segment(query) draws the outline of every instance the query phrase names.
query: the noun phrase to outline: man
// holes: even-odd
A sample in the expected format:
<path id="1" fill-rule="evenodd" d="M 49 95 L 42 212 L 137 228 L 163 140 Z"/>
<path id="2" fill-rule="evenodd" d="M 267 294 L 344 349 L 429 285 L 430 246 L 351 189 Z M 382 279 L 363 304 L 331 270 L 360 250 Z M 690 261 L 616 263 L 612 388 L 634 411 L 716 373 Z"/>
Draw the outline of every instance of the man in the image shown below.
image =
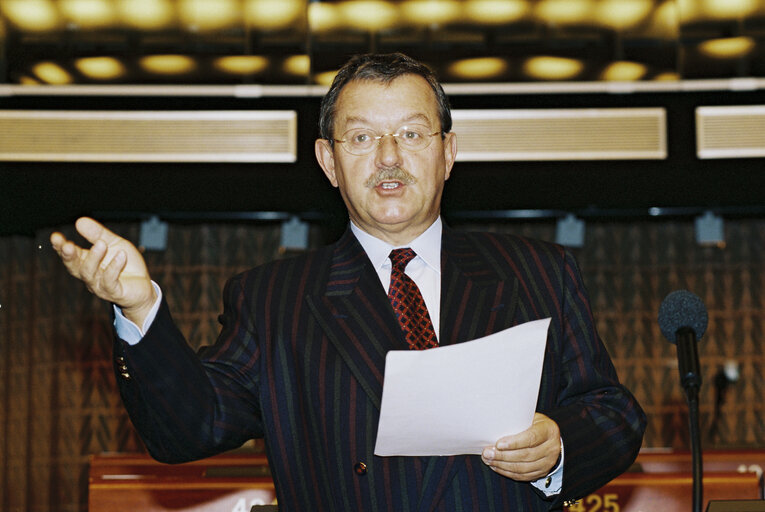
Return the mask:
<path id="1" fill-rule="evenodd" d="M 225 285 L 221 333 L 215 345 L 195 355 L 173 323 L 167 306 L 134 246 L 90 219 L 79 219 L 77 229 L 93 246 L 86 251 L 55 232 L 50 240 L 71 273 L 84 281 L 93 293 L 115 304 L 117 333 L 115 348 L 116 371 L 124 403 L 153 457 L 173 463 L 205 457 L 240 445 L 251 437 L 264 437 L 281 510 L 402 510 L 546 510 L 560 508 L 565 500 L 581 498 L 625 470 L 637 455 L 645 425 L 645 415 L 629 392 L 619 384 L 608 355 L 595 330 L 587 298 L 573 257 L 559 246 L 516 237 L 453 232 L 439 218 L 442 191 L 457 152 L 448 103 L 440 85 L 428 68 L 400 54 L 356 56 L 340 71 L 321 105 L 320 138 L 315 144 L 317 160 L 332 185 L 339 189 L 349 212 L 350 227 L 337 243 L 299 257 L 277 261 L 236 276 Z M 379 457 L 374 454 L 386 352 L 418 345 L 463 343 L 527 321 L 551 317 L 536 416 L 529 430 L 501 438 L 480 456 L 422 457 Z M 433 327 L 426 336 L 399 324 L 396 299 L 385 294 L 405 280 L 387 257 L 393 248 L 411 248 L 417 254 L 405 268 L 420 290 Z"/>

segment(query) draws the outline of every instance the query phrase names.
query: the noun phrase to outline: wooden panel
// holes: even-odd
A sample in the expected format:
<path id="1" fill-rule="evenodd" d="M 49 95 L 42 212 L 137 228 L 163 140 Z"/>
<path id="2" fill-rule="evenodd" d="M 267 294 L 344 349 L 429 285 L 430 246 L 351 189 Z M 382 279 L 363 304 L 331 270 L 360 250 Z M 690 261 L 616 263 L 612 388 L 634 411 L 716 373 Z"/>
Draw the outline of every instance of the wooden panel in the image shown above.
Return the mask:
<path id="1" fill-rule="evenodd" d="M 140 511 L 145 512 L 175 511 L 180 512 L 249 512 L 251 505 L 275 504 L 275 494 L 266 459 L 262 454 L 228 454 L 179 465 L 161 464 L 143 454 L 113 454 L 91 456 L 89 480 L 89 511 L 94 512 Z M 690 510 L 692 502 L 691 454 L 687 453 L 644 451 L 639 455 L 633 470 L 620 476 L 567 510 L 571 512 L 634 512 L 650 510 Z M 765 451 L 724 451 L 704 453 L 704 500 L 747 499 L 762 499 L 761 473 L 752 469 L 765 462 Z"/>
<path id="2" fill-rule="evenodd" d="M 275 494 L 272 481 L 266 480 L 243 478 L 238 481 L 231 479 L 189 479 L 182 482 L 149 482 L 139 479 L 127 482 L 123 481 L 91 484 L 89 488 L 89 510 L 108 512 L 133 511 L 149 512 L 172 511 L 195 512 L 248 512 L 253 505 L 263 505 L 275 503 Z"/>
<path id="3" fill-rule="evenodd" d="M 133 512 L 138 510 L 145 512 L 175 511 L 192 512 L 248 512 L 253 505 L 275 504 L 275 492 L 264 455 L 223 455 L 184 464 L 173 465 L 161 464 L 145 455 L 92 455 L 90 467 L 88 504 L 90 512 Z"/>
<path id="4" fill-rule="evenodd" d="M 127 479 L 136 477 L 149 478 L 171 478 L 180 479 L 192 477 L 218 477 L 222 476 L 269 477 L 270 473 L 266 456 L 262 454 L 246 454 L 242 453 L 218 455 L 201 460 L 180 464 L 163 464 L 144 454 L 119 454 L 115 453 L 94 455 L 90 457 L 89 477 L 91 482 L 107 479 Z"/>
<path id="5" fill-rule="evenodd" d="M 599 490 L 568 509 L 571 512 L 624 512 L 654 510 L 690 510 L 692 506 L 692 454 L 686 451 L 642 450 L 630 471 L 618 477 Z M 704 501 L 728 499 L 760 499 L 763 495 L 762 470 L 765 465 L 765 451 L 741 450 L 715 451 L 703 452 L 704 484 Z"/>
<path id="6" fill-rule="evenodd" d="M 720 471 L 735 472 L 754 472 L 761 475 L 765 466 L 765 450 L 760 451 L 750 450 L 727 450 L 723 451 L 704 451 L 703 456 L 703 468 L 705 472 L 716 472 Z M 636 461 L 636 468 L 644 472 L 692 472 L 692 457 L 690 452 L 685 452 L 650 450 L 642 450 Z"/>
<path id="7" fill-rule="evenodd" d="M 624 473 L 599 490 L 570 507 L 564 509 L 570 512 L 606 512 L 679 511 L 692 510 L 692 475 L 688 473 Z M 754 473 L 713 473 L 704 475 L 704 483 L 703 494 L 705 507 L 709 500 L 732 499 L 757 499 L 761 497 L 760 478 Z"/>

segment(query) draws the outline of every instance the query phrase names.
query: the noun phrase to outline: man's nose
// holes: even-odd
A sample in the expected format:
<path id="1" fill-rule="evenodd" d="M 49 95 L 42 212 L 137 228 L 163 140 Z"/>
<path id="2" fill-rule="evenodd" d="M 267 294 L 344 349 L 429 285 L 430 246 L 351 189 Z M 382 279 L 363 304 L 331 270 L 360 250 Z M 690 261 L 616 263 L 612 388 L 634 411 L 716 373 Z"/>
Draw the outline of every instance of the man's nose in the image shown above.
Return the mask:
<path id="1" fill-rule="evenodd" d="M 378 161 L 383 162 L 387 165 L 390 165 L 390 162 L 396 162 L 400 159 L 401 151 L 395 134 L 385 134 L 380 137 L 376 151 Z"/>

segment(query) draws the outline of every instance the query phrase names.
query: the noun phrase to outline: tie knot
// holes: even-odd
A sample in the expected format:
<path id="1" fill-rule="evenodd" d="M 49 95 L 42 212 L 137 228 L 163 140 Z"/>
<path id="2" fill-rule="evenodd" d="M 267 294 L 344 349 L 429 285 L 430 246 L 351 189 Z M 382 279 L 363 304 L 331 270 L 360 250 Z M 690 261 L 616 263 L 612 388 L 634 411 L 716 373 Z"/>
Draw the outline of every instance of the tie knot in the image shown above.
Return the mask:
<path id="1" fill-rule="evenodd" d="M 406 266 L 417 254 L 410 248 L 393 249 L 389 256 L 393 266 L 403 271 Z"/>

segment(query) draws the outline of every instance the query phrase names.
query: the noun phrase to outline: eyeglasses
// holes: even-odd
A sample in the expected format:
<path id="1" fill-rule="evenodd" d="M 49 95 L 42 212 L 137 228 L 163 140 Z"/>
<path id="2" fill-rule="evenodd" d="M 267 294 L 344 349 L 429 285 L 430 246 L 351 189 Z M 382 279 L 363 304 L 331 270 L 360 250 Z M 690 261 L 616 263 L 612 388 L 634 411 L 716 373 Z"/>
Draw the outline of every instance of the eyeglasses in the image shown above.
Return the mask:
<path id="1" fill-rule="evenodd" d="M 333 141 L 342 144 L 345 149 L 350 153 L 356 155 L 364 155 L 373 151 L 378 145 L 382 143 L 382 139 L 387 136 L 391 136 L 398 146 L 403 149 L 410 152 L 417 152 L 423 150 L 429 146 L 432 140 L 432 137 L 441 133 L 440 131 L 430 132 L 430 127 L 423 125 L 414 124 L 401 127 L 394 133 L 377 134 L 369 128 L 360 128 L 349 130 L 344 134 L 342 139 L 333 139 Z"/>

